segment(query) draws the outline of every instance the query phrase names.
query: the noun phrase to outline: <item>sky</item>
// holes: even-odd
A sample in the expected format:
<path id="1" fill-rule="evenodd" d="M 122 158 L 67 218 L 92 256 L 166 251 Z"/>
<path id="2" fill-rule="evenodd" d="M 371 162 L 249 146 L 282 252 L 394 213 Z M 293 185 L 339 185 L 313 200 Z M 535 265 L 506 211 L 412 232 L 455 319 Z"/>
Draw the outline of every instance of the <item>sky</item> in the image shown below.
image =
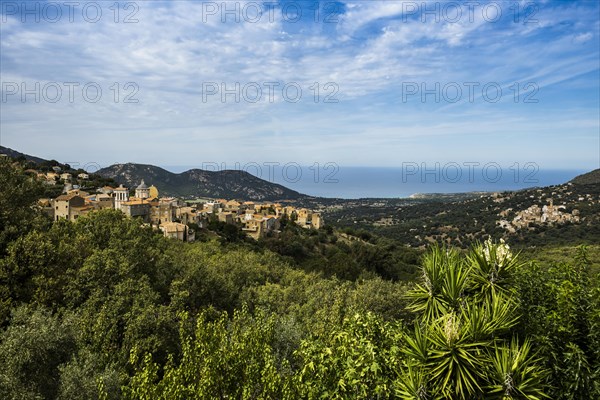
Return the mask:
<path id="1" fill-rule="evenodd" d="M 398 167 L 407 163 L 497 163 L 504 166 L 533 163 L 543 169 L 592 169 L 600 167 L 600 6 L 597 0 L 567 1 L 295 1 L 262 2 L 252 1 L 154 1 L 1 2 L 0 37 L 1 87 L 0 144 L 25 153 L 82 166 L 135 162 L 166 166 L 241 165 L 252 163 L 296 163 L 303 166 L 318 165 Z"/>

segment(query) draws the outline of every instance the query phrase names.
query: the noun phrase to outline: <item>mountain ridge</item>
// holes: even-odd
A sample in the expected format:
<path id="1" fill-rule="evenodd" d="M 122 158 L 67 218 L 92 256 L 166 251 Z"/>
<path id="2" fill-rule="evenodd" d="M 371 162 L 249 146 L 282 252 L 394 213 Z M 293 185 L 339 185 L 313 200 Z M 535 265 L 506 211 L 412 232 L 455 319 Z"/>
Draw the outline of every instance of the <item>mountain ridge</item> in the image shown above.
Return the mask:
<path id="1" fill-rule="evenodd" d="M 50 161 L 48 160 L 42 159 L 42 158 L 23 153 L 4 146 L 0 146 L 0 154 L 3 154 L 8 156 L 14 159 L 22 157 L 29 161 L 31 161 L 38 164 Z"/>
<path id="2" fill-rule="evenodd" d="M 600 168 L 599 168 L 583 174 L 579 175 L 571 180 L 570 182 L 574 184 L 580 185 L 599 184 L 600 184 Z"/>
<path id="3" fill-rule="evenodd" d="M 278 184 L 264 180 L 244 171 L 234 170 L 210 171 L 199 169 L 192 169 L 179 173 L 174 173 L 160 167 L 148 164 L 125 163 L 112 165 L 95 172 L 100 176 L 113 179 L 118 183 L 134 188 L 143 180 L 149 185 L 153 184 L 160 190 L 161 194 L 184 198 L 202 197 L 221 198 L 230 198 L 261 201 L 274 201 L 297 200 L 308 196 Z"/>
<path id="4" fill-rule="evenodd" d="M 264 180 L 244 171 L 234 170 L 211 171 L 199 169 L 192 169 L 178 173 L 171 172 L 163 168 L 149 164 L 127 163 L 120 163 L 101 169 L 94 173 L 106 178 L 112 178 L 118 183 L 134 188 L 143 180 L 148 184 L 155 184 L 162 194 L 172 196 L 184 198 L 204 197 L 219 198 L 230 198 L 263 201 L 292 201 L 316 199 L 316 197 L 303 194 L 281 185 Z M 567 183 L 579 185 L 600 184 L 600 169 L 596 169 L 577 176 Z M 4 154 L 12 158 L 18 158 L 22 157 L 37 164 L 52 162 L 54 160 L 47 160 L 11 149 L 0 145 L 0 154 Z M 451 196 L 461 195 L 455 193 Z"/>

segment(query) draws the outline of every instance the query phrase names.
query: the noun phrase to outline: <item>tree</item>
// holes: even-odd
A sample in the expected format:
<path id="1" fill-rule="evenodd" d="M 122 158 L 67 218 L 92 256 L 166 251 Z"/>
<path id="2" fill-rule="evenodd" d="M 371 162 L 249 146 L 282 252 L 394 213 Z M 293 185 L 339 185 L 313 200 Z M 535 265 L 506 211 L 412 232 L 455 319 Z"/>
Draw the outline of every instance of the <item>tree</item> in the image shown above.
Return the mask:
<path id="1" fill-rule="evenodd" d="M 36 226 L 43 225 L 46 220 L 34 207 L 35 203 L 42 194 L 44 190 L 42 184 L 34 177 L 25 174 L 20 166 L 14 165 L 9 157 L 0 157 L 0 257 L 5 255 L 8 244 L 12 241 L 26 233 Z"/>
<path id="2" fill-rule="evenodd" d="M 15 309 L 10 326 L 0 334 L 0 391 L 5 399 L 15 400 L 36 399 L 51 399 L 56 397 L 60 382 L 60 372 L 58 367 L 62 364 L 69 361 L 76 349 L 76 344 L 74 332 L 74 322 L 71 318 L 62 319 L 57 315 L 42 308 L 38 309 L 23 306 Z"/>
<path id="3" fill-rule="evenodd" d="M 93 400 L 108 399 L 121 399 L 121 378 L 118 371 L 114 365 L 105 365 L 101 358 L 96 354 L 84 348 L 67 363 L 59 366 L 60 376 L 60 384 L 57 397 L 58 400 L 77 400 L 84 399 Z"/>
<path id="4" fill-rule="evenodd" d="M 172 356 L 159 375 L 159 366 L 153 362 L 150 353 L 144 357 L 143 367 L 137 370 L 126 393 L 126 398 L 137 399 L 206 399 L 210 398 L 263 399 L 297 399 L 292 385 L 289 365 L 286 360 L 278 360 L 271 349 L 275 338 L 275 318 L 259 312 L 253 317 L 245 307 L 235 313 L 230 321 L 226 313 L 217 314 L 214 318 L 209 317 L 210 312 L 203 312 L 198 315 L 195 331 L 191 334 L 185 330 L 187 314 L 181 314 L 182 324 L 180 335 L 183 356 L 178 364 Z M 138 364 L 137 353 L 132 351 L 132 364 Z"/>

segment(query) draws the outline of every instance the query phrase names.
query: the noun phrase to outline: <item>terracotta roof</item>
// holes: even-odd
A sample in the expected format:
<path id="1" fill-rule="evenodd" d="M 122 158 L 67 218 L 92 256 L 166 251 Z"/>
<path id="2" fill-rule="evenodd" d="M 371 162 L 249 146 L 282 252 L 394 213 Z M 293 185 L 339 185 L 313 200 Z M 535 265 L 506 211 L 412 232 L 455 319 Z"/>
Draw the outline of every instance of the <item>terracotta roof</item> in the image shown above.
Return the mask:
<path id="1" fill-rule="evenodd" d="M 149 204 L 149 202 L 144 199 L 133 198 L 128 201 L 120 203 L 123 205 L 136 205 Z"/>
<path id="2" fill-rule="evenodd" d="M 57 201 L 66 201 L 70 200 L 75 197 L 80 197 L 83 199 L 82 197 L 76 194 L 66 194 L 68 195 L 63 195 L 59 196 L 54 200 Z"/>
<path id="3" fill-rule="evenodd" d="M 185 224 L 178 223 L 174 222 L 167 222 L 169 223 L 164 223 L 160 225 L 160 229 L 168 233 L 179 232 L 184 232 L 187 227 Z"/>

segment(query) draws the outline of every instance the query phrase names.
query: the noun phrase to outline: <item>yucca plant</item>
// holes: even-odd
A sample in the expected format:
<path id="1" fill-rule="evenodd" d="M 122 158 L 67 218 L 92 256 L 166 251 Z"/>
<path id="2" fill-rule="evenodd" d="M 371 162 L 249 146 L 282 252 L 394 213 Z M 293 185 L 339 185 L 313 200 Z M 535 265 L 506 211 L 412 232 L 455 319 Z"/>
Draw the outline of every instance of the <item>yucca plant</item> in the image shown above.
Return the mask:
<path id="1" fill-rule="evenodd" d="M 395 383 L 395 394 L 398 398 L 408 400 L 440 400 L 444 398 L 440 392 L 439 388 L 431 384 L 428 380 L 428 373 L 423 367 L 409 363 L 403 369 Z"/>
<path id="2" fill-rule="evenodd" d="M 517 323 L 519 316 L 517 312 L 517 306 L 511 298 L 501 295 L 494 295 L 482 303 L 478 302 L 474 303 L 470 303 L 462 309 L 461 316 L 473 340 L 480 340 L 485 338 L 494 339 L 499 339 L 501 334 L 506 332 Z"/>
<path id="3" fill-rule="evenodd" d="M 465 283 L 462 268 L 464 264 L 459 254 L 456 250 L 434 245 L 428 254 L 424 256 L 422 264 L 422 271 L 421 282 L 417 283 L 414 289 L 407 294 L 412 303 L 408 308 L 412 311 L 420 314 L 425 321 L 434 321 L 449 311 L 456 306 L 463 292 Z M 453 278 L 454 282 L 448 282 L 448 277 L 449 273 Z"/>
<path id="4" fill-rule="evenodd" d="M 415 324 L 414 334 L 407 334 L 403 342 L 403 352 L 407 357 L 404 368 L 398 380 L 397 394 L 402 398 L 412 399 L 433 398 L 439 395 L 443 398 L 458 399 L 518 398 L 535 400 L 544 398 L 544 371 L 539 367 L 536 359 L 530 355 L 530 345 L 528 341 L 521 346 L 516 342 L 507 345 L 506 337 L 519 318 L 518 309 L 510 284 L 512 271 L 519 263 L 506 244 L 488 241 L 483 244 L 476 245 L 465 258 L 455 251 L 436 246 L 424 257 L 422 279 L 408 295 L 412 301 L 411 309 L 419 314 Z"/>
<path id="5" fill-rule="evenodd" d="M 548 373 L 539 364 L 535 356 L 531 352 L 531 345 L 528 339 L 520 346 L 517 340 L 513 339 L 508 346 L 500 345 L 495 347 L 493 351 L 490 355 L 490 369 L 488 379 L 490 383 L 485 387 L 486 393 L 486 399 L 499 399 L 504 400 L 515 399 L 538 400 L 549 398 L 542 390 L 542 382 Z"/>
<path id="6" fill-rule="evenodd" d="M 508 289 L 513 272 L 520 264 L 518 256 L 512 253 L 509 246 L 501 239 L 499 243 L 495 243 L 489 238 L 484 244 L 479 243 L 475 244 L 467 256 L 467 260 L 470 267 L 470 275 L 472 288 L 479 298 L 489 297 L 499 293 L 505 294 Z"/>
<path id="7" fill-rule="evenodd" d="M 424 365 L 428 363 L 430 351 L 430 341 L 426 331 L 424 333 L 420 325 L 415 325 L 414 334 L 405 334 L 403 338 L 405 345 L 402 349 L 402 351 L 405 355 L 410 363 L 416 363 Z"/>
<path id="8" fill-rule="evenodd" d="M 429 377 L 442 391 L 446 397 L 451 398 L 467 399 L 481 392 L 480 382 L 482 381 L 485 362 L 484 351 L 489 344 L 487 340 L 475 341 L 468 332 L 459 317 L 451 312 L 438 320 L 430 327 L 429 336 L 432 346 L 428 364 L 430 373 Z"/>
<path id="9" fill-rule="evenodd" d="M 459 259 L 455 260 L 450 260 L 445 269 L 445 276 L 442 285 L 442 297 L 447 305 L 448 311 L 455 312 L 460 312 L 461 309 L 466 306 L 466 294 L 469 284 L 470 270 L 469 266 Z"/>

